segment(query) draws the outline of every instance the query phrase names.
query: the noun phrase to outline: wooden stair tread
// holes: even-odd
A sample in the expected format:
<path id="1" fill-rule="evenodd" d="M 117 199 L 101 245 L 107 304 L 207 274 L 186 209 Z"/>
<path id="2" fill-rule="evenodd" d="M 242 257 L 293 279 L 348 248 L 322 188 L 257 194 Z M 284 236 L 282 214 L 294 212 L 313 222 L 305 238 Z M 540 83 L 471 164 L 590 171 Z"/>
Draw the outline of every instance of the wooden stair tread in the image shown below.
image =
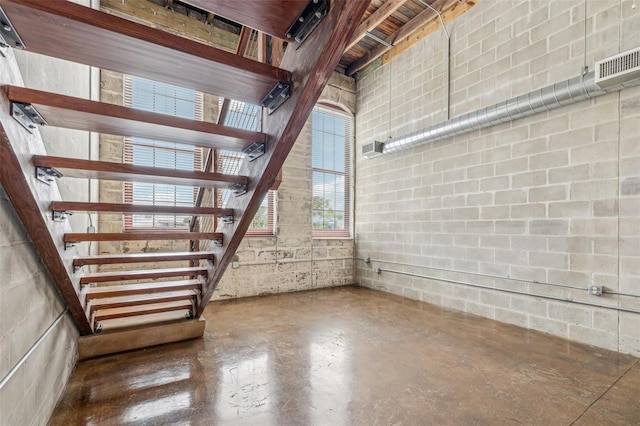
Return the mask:
<path id="1" fill-rule="evenodd" d="M 64 243 L 75 243 L 89 241 L 142 241 L 187 240 L 218 240 L 222 239 L 222 233 L 184 232 L 176 231 L 174 232 L 140 233 L 68 233 L 64 234 Z"/>
<path id="2" fill-rule="evenodd" d="M 174 261 L 209 260 L 213 260 L 214 256 L 212 252 L 164 252 L 160 253 L 139 253 L 113 254 L 97 255 L 78 258 L 74 259 L 73 264 L 76 268 L 86 265 L 93 265 L 110 264 L 131 263 L 160 262 Z"/>
<path id="3" fill-rule="evenodd" d="M 264 142 L 266 138 L 265 134 L 220 125 L 212 123 L 178 117 L 131 108 L 15 86 L 4 86 L 10 101 L 31 104 L 50 126 L 132 137 L 140 137 L 203 147 L 236 151 L 241 151 L 255 142 Z"/>
<path id="4" fill-rule="evenodd" d="M 304 8 L 308 0 L 263 1 L 255 1 L 251 2 L 243 1 L 213 0 L 187 0 L 186 2 L 192 5 L 240 23 L 265 33 L 282 39 L 286 39 L 286 31 Z"/>
<path id="5" fill-rule="evenodd" d="M 179 310 L 190 310 L 193 306 L 193 302 L 190 300 L 179 300 L 177 301 L 165 302 L 141 305 L 102 309 L 95 311 L 94 321 L 99 321 L 118 318 L 122 318 L 132 316 L 144 315 Z"/>
<path id="6" fill-rule="evenodd" d="M 148 304 L 184 300 L 191 300 L 197 297 L 198 293 L 193 290 L 181 290 L 179 291 L 165 292 L 161 293 L 137 295 L 132 295 L 115 297 L 96 299 L 92 300 L 90 304 L 90 310 L 93 311 L 104 309 Z"/>
<path id="7" fill-rule="evenodd" d="M 84 275 L 80 279 L 80 284 L 84 284 L 104 282 L 143 279 L 150 279 L 172 277 L 198 275 L 206 275 L 209 270 L 205 267 L 184 267 L 182 268 L 152 269 L 148 270 L 118 271 L 101 272 Z"/>
<path id="8" fill-rule="evenodd" d="M 35 167 L 52 168 L 57 170 L 67 177 L 111 180 L 133 182 L 142 182 L 201 187 L 208 187 L 227 188 L 234 184 L 248 184 L 247 176 L 230 175 L 197 171 L 180 170 L 146 166 L 71 158 L 36 155 L 31 158 Z"/>
<path id="9" fill-rule="evenodd" d="M 193 215 L 202 216 L 209 215 L 230 216 L 234 216 L 234 210 L 230 209 L 203 207 L 164 206 L 160 205 L 144 205 L 125 203 L 115 203 L 83 202 L 73 202 L 55 201 L 50 204 L 50 210 L 55 211 L 86 212 L 100 212 L 119 213 L 142 214 L 160 214 L 183 215 Z"/>
<path id="10" fill-rule="evenodd" d="M 87 300 L 102 298 L 116 297 L 129 295 L 146 294 L 184 290 L 188 289 L 199 290 L 202 288 L 202 281 L 194 279 L 190 280 L 156 282 L 137 284 L 124 284 L 108 286 L 85 288 L 85 296 Z"/>
<path id="11" fill-rule="evenodd" d="M 259 102 L 278 81 L 291 82 L 291 74 L 287 71 L 182 37 L 67 1 L 35 0 L 2 0 L 0 4 L 29 51 L 114 71 L 143 77 L 255 104 Z"/>

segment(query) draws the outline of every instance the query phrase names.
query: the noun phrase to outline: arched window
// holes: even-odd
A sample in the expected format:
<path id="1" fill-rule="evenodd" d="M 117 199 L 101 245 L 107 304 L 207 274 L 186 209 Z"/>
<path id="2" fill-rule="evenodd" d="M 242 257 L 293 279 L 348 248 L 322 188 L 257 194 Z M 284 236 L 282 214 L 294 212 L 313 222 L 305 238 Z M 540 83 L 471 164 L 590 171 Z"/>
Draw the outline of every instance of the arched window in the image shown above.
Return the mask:
<path id="1" fill-rule="evenodd" d="M 353 132 L 353 115 L 331 105 L 321 104 L 314 108 L 312 115 L 312 176 L 313 192 L 312 215 L 313 237 L 351 237 L 351 192 L 352 182 L 351 171 Z"/>

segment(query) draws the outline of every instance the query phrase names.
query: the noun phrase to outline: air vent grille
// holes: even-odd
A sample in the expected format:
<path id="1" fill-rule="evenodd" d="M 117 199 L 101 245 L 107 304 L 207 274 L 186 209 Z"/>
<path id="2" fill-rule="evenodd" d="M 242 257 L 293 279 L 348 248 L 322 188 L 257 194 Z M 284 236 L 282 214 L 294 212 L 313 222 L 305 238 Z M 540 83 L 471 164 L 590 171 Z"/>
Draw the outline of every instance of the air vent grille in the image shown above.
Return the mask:
<path id="1" fill-rule="evenodd" d="M 595 83 L 602 87 L 608 87 L 626 82 L 635 79 L 640 78 L 640 48 L 636 48 L 609 58 L 596 62 L 596 68 Z"/>

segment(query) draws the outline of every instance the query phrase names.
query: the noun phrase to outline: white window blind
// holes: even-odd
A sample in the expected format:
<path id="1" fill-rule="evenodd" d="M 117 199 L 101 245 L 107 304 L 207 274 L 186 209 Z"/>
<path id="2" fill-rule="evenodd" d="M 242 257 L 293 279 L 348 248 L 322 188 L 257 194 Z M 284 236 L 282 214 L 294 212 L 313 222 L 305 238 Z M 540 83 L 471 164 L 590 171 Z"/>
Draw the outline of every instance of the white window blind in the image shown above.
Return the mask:
<path id="1" fill-rule="evenodd" d="M 320 237 L 350 237 L 351 181 L 351 165 L 352 125 L 353 119 L 351 115 L 336 108 L 320 105 L 313 110 L 312 117 L 312 171 L 313 191 L 312 216 L 313 236 Z"/>
<path id="2" fill-rule="evenodd" d="M 143 110 L 192 119 L 202 120 L 202 111 L 203 97 L 201 93 L 192 90 L 133 76 L 125 76 L 124 82 L 125 90 L 125 106 Z M 125 139 L 124 162 L 135 165 L 184 170 L 201 170 L 202 150 L 196 147 L 170 142 L 134 137 Z M 142 183 L 135 182 L 124 184 L 124 197 L 126 203 L 174 206 L 193 206 L 197 192 L 197 187 Z M 125 230 L 159 229 L 174 228 L 188 230 L 190 216 L 159 215 L 125 215 Z"/>

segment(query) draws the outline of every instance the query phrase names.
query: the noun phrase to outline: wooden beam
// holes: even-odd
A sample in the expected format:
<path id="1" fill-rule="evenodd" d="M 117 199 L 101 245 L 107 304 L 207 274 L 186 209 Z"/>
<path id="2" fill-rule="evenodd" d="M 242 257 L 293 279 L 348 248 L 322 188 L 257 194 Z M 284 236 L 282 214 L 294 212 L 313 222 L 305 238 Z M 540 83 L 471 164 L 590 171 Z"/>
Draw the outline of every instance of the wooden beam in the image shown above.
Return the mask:
<path id="1" fill-rule="evenodd" d="M 80 279 L 80 284 L 83 285 L 93 283 L 97 283 L 117 281 L 122 281 L 142 279 L 154 279 L 172 277 L 181 277 L 207 275 L 208 271 L 207 268 L 199 267 L 186 267 L 182 268 L 174 268 L 143 270 L 121 271 L 115 271 L 101 272 L 83 275 Z"/>
<path id="2" fill-rule="evenodd" d="M 235 53 L 238 55 L 243 56 L 245 55 L 247 47 L 249 43 L 252 31 L 250 27 L 243 26 L 241 30 L 238 42 Z"/>
<path id="3" fill-rule="evenodd" d="M 249 184 L 247 194 L 231 199 L 228 207 L 237 209 L 244 212 L 241 218 L 231 226 L 222 227 L 226 248 L 212 247 L 218 261 L 215 271 L 208 279 L 203 301 L 198 307 L 196 318 L 201 315 L 216 286 L 230 263 L 252 220 L 268 191 L 272 187 L 278 173 L 329 79 L 368 5 L 366 1 L 334 0 L 327 15 L 298 49 L 287 49 L 282 62 L 283 68 L 292 70 L 294 80 L 290 98 L 279 108 L 265 118 L 263 131 L 270 136 L 265 155 L 251 162 L 244 162 L 240 173 L 246 173 L 254 179 Z"/>
<path id="4" fill-rule="evenodd" d="M 266 138 L 264 134 L 202 121 L 188 119 L 100 102 L 14 86 L 5 86 L 4 88 L 10 101 L 31 104 L 51 126 L 124 136 L 146 138 L 210 148 L 240 151 L 255 142 L 264 142 Z"/>
<path id="5" fill-rule="evenodd" d="M 38 202 L 33 195 L 32 189 L 25 178 L 26 169 L 24 171 L 2 123 L 0 123 L 0 182 L 20 219 L 59 292 L 68 306 L 81 335 L 91 334 L 93 331 L 77 293 L 67 267 L 62 259 L 59 246 L 54 240 Z M 13 301 L 17 304 L 25 301 Z M 6 113 L 3 117 L 9 117 Z M 8 108 L 8 104 L 3 106 Z"/>
<path id="6" fill-rule="evenodd" d="M 291 76 L 289 72 L 207 45 L 67 1 L 33 0 L 0 0 L 0 5 L 8 16 L 29 51 L 127 74 L 135 75 L 256 104 L 265 96 L 278 81 L 291 82 Z"/>
<path id="7" fill-rule="evenodd" d="M 345 52 L 349 50 L 353 47 L 366 36 L 366 33 L 374 29 L 387 19 L 390 16 L 399 8 L 409 0 L 387 0 L 374 12 L 360 24 L 351 40 L 345 49 Z"/>
<path id="8" fill-rule="evenodd" d="M 429 35 L 437 31 L 442 31 L 441 23 L 439 19 L 431 19 L 429 22 L 419 28 L 418 30 L 397 39 L 394 44 L 394 48 L 386 52 L 382 56 L 382 63 L 384 64 L 401 54 L 415 44 Z M 444 4 L 441 14 L 446 25 L 451 22 L 474 6 L 480 2 L 480 0 L 465 0 L 462 2 L 453 2 L 449 1 Z"/>
<path id="9" fill-rule="evenodd" d="M 63 239 L 65 243 L 76 243 L 88 241 L 97 241 L 101 242 L 108 241 L 143 241 L 188 240 L 218 240 L 224 237 L 221 233 L 201 233 L 181 231 L 174 231 L 170 232 L 152 232 L 142 233 L 144 232 L 135 233 L 131 232 L 127 233 L 65 233 Z"/>
<path id="10" fill-rule="evenodd" d="M 202 280 L 191 279 L 191 280 L 153 282 L 138 284 L 126 284 L 110 286 L 91 287 L 85 288 L 84 292 L 87 300 L 92 300 L 102 298 L 120 297 L 133 295 L 150 294 L 191 289 L 192 290 L 202 290 Z"/>
<path id="11" fill-rule="evenodd" d="M 139 305 L 116 308 L 111 308 L 99 310 L 94 313 L 94 317 L 95 321 L 102 321 L 112 319 L 153 314 L 159 313 L 192 309 L 194 302 L 189 299 L 176 301 Z"/>
<path id="12" fill-rule="evenodd" d="M 252 1 L 240 0 L 184 0 L 184 2 L 205 10 L 213 12 L 218 15 L 268 34 L 284 39 L 286 35 L 287 30 L 307 4 L 307 0 L 256 0 Z"/>
<path id="13" fill-rule="evenodd" d="M 204 207 L 192 207 L 151 205 L 129 204 L 86 202 L 72 202 L 56 201 L 51 203 L 49 209 L 53 211 L 80 212 L 101 212 L 135 214 L 155 214 L 212 216 L 210 215 L 233 216 L 234 212 L 232 209 L 228 209 Z"/>
<path id="14" fill-rule="evenodd" d="M 413 33 L 431 21 L 438 18 L 436 13 L 432 10 L 427 8 L 401 27 L 394 33 L 384 39 L 387 44 L 394 45 L 404 38 L 408 37 Z M 361 58 L 349 66 L 344 73 L 351 76 L 371 63 L 391 49 L 388 45 L 379 44 L 369 51 Z M 431 5 L 436 9 L 441 10 L 455 7 L 459 0 L 438 0 Z"/>
<path id="15" fill-rule="evenodd" d="M 90 311 L 94 312 L 98 310 L 114 308 L 121 308 L 131 306 L 136 306 L 157 303 L 169 302 L 181 300 L 195 300 L 197 296 L 196 292 L 192 290 L 182 290 L 180 291 L 142 295 L 125 296 L 121 297 L 113 298 L 94 299 L 90 304 Z"/>
<path id="16" fill-rule="evenodd" d="M 203 42 L 228 51 L 234 51 L 238 41 L 238 34 L 217 25 L 210 25 L 193 18 L 168 11 L 162 6 L 147 0 L 100 0 L 100 10 L 130 20 L 179 35 L 179 36 Z"/>
<path id="17" fill-rule="evenodd" d="M 216 187 L 227 188 L 233 184 L 248 184 L 247 176 L 228 175 L 217 173 L 208 173 L 200 171 L 179 170 L 145 166 L 70 158 L 37 155 L 32 158 L 34 167 L 52 168 L 57 170 L 67 177 L 99 179 L 133 182 L 141 182 L 202 187 Z"/>
<path id="18" fill-rule="evenodd" d="M 122 264 L 137 263 L 160 262 L 192 261 L 203 260 L 214 261 L 214 254 L 210 252 L 163 252 L 161 253 L 136 253 L 116 254 L 98 255 L 76 258 L 73 261 L 73 266 L 77 268 L 89 265 L 101 265 Z"/>

